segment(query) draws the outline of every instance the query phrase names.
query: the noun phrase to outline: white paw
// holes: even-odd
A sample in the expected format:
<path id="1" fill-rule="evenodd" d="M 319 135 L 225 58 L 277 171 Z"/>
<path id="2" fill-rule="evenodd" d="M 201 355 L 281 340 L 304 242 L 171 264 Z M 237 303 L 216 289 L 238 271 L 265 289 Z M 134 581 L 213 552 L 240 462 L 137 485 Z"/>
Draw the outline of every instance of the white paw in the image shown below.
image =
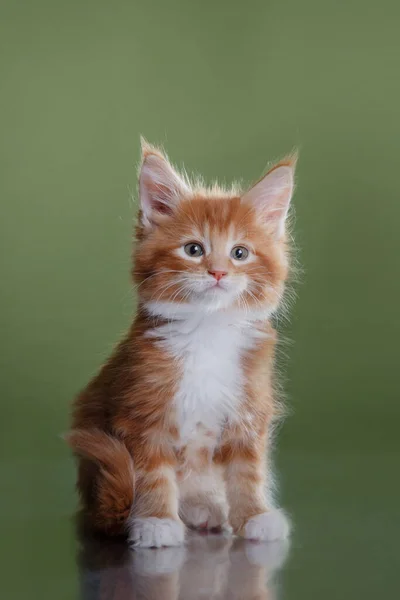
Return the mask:
<path id="1" fill-rule="evenodd" d="M 227 520 L 227 508 L 222 504 L 212 504 L 208 505 L 204 504 L 188 503 L 184 502 L 181 510 L 182 518 L 189 527 L 206 530 L 217 529 L 223 530 L 230 529 Z"/>
<path id="2" fill-rule="evenodd" d="M 275 509 L 270 511 L 260 514 L 248 520 L 244 528 L 243 538 L 261 541 L 273 541 L 285 539 L 289 536 L 290 527 L 289 522 L 282 510 Z"/>
<path id="3" fill-rule="evenodd" d="M 131 529 L 129 536 L 129 543 L 135 547 L 146 548 L 156 548 L 174 546 L 178 546 L 182 544 L 184 540 L 184 526 L 182 522 L 172 519 L 162 519 L 155 517 L 147 518 L 133 518 Z"/>

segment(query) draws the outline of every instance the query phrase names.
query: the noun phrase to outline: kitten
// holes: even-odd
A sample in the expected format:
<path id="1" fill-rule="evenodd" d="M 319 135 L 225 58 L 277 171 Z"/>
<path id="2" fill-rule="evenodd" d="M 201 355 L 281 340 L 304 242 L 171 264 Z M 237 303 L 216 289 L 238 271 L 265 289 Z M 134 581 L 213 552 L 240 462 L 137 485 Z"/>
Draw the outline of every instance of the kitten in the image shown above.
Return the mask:
<path id="1" fill-rule="evenodd" d="M 133 546 L 154 547 L 181 545 L 186 527 L 207 530 L 233 529 L 236 534 L 253 540 L 273 540 L 286 537 L 290 529 L 284 513 L 272 506 L 268 451 L 271 428 L 278 411 L 272 386 L 274 351 L 277 336 L 269 320 L 281 302 L 289 267 L 285 222 L 294 186 L 295 157 L 278 163 L 248 191 L 206 189 L 178 174 L 161 151 L 143 142 L 139 186 L 140 210 L 132 276 L 138 287 L 138 312 L 129 332 L 97 375 L 74 402 L 72 431 L 66 437 L 79 461 L 78 488 L 86 518 L 94 528 L 110 534 L 126 534 Z"/>

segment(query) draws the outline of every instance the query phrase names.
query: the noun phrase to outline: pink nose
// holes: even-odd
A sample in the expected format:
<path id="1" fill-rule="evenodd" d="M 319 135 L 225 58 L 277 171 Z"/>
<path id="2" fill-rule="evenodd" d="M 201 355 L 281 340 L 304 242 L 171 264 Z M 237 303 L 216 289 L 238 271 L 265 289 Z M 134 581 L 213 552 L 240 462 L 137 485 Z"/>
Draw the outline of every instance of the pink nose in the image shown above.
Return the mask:
<path id="1" fill-rule="evenodd" d="M 218 282 L 225 276 L 227 275 L 227 272 L 223 271 L 216 270 L 214 271 L 208 271 L 210 275 L 212 275 L 217 281 Z"/>

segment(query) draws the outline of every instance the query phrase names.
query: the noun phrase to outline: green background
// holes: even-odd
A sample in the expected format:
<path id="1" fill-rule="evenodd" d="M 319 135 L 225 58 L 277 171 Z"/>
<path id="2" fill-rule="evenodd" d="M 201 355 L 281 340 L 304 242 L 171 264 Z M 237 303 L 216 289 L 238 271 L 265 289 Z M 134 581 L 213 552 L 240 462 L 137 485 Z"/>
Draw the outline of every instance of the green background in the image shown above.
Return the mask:
<path id="1" fill-rule="evenodd" d="M 1 305 L 0 536 L 3 595 L 10 600 L 26 598 L 75 598 L 78 590 L 72 522 L 74 469 L 68 451 L 57 435 L 68 427 L 69 401 L 95 371 L 129 323 L 134 304 L 129 278 L 136 163 L 139 158 L 139 134 L 165 146 L 174 161 L 211 179 L 257 178 L 269 161 L 300 145 L 295 235 L 304 272 L 286 338 L 285 384 L 292 413 L 281 432 L 277 455 L 284 505 L 292 512 L 296 527 L 291 556 L 283 573 L 282 596 L 286 599 L 330 598 L 374 599 L 394 595 L 397 575 L 399 520 L 399 280 L 400 255 L 398 182 L 400 129 L 399 34 L 400 7 L 397 1 L 350 0 L 346 2 L 313 0 L 200 1 L 0 0 L 1 91 L 0 95 Z"/>

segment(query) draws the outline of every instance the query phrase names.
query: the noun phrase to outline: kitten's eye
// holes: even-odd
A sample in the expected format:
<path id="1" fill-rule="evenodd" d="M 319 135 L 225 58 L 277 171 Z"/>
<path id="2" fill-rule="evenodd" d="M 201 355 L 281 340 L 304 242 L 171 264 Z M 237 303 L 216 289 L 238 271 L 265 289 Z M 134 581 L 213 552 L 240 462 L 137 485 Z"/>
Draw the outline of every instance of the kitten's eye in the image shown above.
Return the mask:
<path id="1" fill-rule="evenodd" d="M 203 255 L 204 254 L 204 250 L 202 246 L 200 244 L 196 243 L 189 243 L 184 246 L 185 253 L 189 256 L 192 257 L 199 257 Z"/>
<path id="2" fill-rule="evenodd" d="M 242 246 L 237 246 L 233 248 L 231 252 L 231 256 L 234 260 L 241 261 L 245 260 L 249 255 L 249 253 L 248 249 Z"/>

